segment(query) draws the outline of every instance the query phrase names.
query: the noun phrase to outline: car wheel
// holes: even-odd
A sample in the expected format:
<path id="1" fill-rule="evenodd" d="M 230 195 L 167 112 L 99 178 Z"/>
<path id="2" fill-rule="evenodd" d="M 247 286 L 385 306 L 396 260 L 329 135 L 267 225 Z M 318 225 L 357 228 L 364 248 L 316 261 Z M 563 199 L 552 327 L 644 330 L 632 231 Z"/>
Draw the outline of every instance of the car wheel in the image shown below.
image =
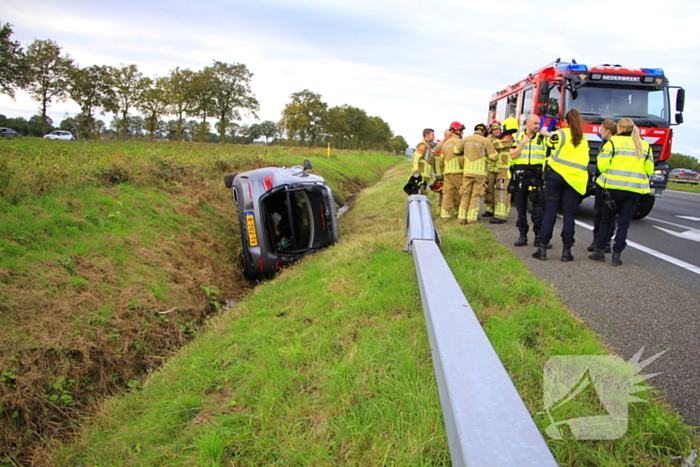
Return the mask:
<path id="1" fill-rule="evenodd" d="M 654 205 L 656 198 L 652 195 L 646 194 L 641 196 L 638 207 L 633 219 L 641 219 L 647 216 L 651 211 Z"/>

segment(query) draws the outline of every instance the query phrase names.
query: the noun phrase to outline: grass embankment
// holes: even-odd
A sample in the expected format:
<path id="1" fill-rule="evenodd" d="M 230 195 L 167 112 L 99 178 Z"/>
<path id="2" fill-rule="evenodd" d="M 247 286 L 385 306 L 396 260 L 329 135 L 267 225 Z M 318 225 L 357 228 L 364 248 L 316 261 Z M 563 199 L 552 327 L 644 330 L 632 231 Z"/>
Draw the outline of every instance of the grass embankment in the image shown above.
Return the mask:
<path id="1" fill-rule="evenodd" d="M 309 157 L 318 173 L 327 178 L 339 202 L 376 180 L 397 158 L 379 154 L 343 153 L 327 158 L 326 151 L 254 146 L 80 142 L 66 142 L 27 138 L 13 141 L 0 141 L 0 406 L 0 465 L 41 464 L 41 443 L 75 430 L 70 423 L 106 395 L 139 387 L 144 376 L 194 336 L 208 315 L 218 312 L 229 299 L 240 299 L 251 287 L 237 269 L 237 254 L 240 248 L 237 219 L 230 191 L 223 186 L 223 174 L 271 165 L 297 165 Z"/>
<path id="2" fill-rule="evenodd" d="M 700 193 L 700 184 L 678 183 L 668 183 L 667 189 L 672 190 L 687 192 L 694 193 Z"/>
<path id="3" fill-rule="evenodd" d="M 214 466 L 310 465 L 403 466 L 450 465 L 448 452 L 412 257 L 404 253 L 405 196 L 400 192 L 407 168 L 393 168 L 381 183 L 363 191 L 354 209 L 341 219 L 342 241 L 331 249 L 310 257 L 260 286 L 236 308 L 214 318 L 209 329 L 133 392 L 110 400 L 76 444 L 53 451 L 56 465 L 112 466 L 191 465 Z M 550 288 L 533 277 L 509 251 L 497 243 L 484 226 L 462 227 L 451 224 L 441 226 L 443 245 L 442 250 L 540 428 L 544 431 L 550 421 L 544 414 L 542 390 L 543 364 L 554 355 L 606 355 L 600 340 L 558 302 Z M 674 465 L 669 456 L 687 454 L 695 441 L 688 429 L 658 401 L 631 404 L 629 430 L 619 441 L 547 440 L 561 466 L 645 466 Z M 599 404 L 588 395 L 571 403 L 560 419 L 600 413 Z"/>

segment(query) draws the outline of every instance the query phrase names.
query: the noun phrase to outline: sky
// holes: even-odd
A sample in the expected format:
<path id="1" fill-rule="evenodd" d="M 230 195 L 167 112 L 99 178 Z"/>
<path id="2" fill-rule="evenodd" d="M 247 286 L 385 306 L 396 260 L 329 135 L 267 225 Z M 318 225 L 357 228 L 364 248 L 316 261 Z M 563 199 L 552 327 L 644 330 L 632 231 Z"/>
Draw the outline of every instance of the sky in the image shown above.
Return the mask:
<path id="1" fill-rule="evenodd" d="M 411 146 L 422 140 L 422 128 L 431 127 L 439 134 L 455 119 L 469 128 L 487 120 L 489 96 L 558 58 L 587 65 L 618 64 L 631 68 L 663 68 L 671 84 L 686 88 L 685 123 L 674 127 L 674 151 L 700 159 L 700 139 L 694 137 L 700 130 L 700 1 L 673 0 L 652 4 L 593 0 L 584 2 L 518 1 L 481 2 L 446 0 L 440 2 L 405 0 L 355 0 L 351 2 L 320 0 L 223 0 L 175 1 L 123 0 L 116 2 L 69 0 L 58 3 L 41 0 L 7 1 L 0 12 L 0 22 L 13 25 L 13 38 L 26 48 L 34 39 L 52 39 L 81 66 L 135 64 L 149 77 L 165 76 L 176 67 L 199 70 L 217 61 L 245 64 L 253 74 L 251 88 L 260 104 L 259 119 L 278 121 L 292 93 L 307 89 L 320 95 L 330 107 L 348 104 L 387 121 L 395 135 L 402 135 Z M 0 95 L 0 113 L 10 117 L 37 115 L 40 106 L 21 90 L 15 99 Z M 80 110 L 71 100 L 53 103 L 48 111 L 55 124 Z M 248 116 L 241 123 L 249 124 L 257 121 Z M 111 114 L 100 118 L 110 122 Z"/>

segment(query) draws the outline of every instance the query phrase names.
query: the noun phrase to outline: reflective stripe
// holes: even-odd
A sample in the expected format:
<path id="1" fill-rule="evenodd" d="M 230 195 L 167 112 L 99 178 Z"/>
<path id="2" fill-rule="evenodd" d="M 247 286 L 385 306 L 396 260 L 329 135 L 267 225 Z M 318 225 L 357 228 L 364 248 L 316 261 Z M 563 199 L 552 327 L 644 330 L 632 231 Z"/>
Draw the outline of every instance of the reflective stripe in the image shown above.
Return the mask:
<path id="1" fill-rule="evenodd" d="M 552 156 L 552 161 L 556 162 L 562 165 L 568 166 L 576 169 L 583 170 L 587 170 L 587 166 L 564 160 L 557 157 L 556 156 Z"/>
<path id="2" fill-rule="evenodd" d="M 648 182 L 642 183 L 635 182 L 627 180 L 612 179 L 608 178 L 603 174 L 599 178 L 602 182 L 604 188 L 632 188 L 638 190 L 646 191 L 650 190 Z"/>
<path id="3" fill-rule="evenodd" d="M 638 172 L 617 170 L 613 169 L 610 169 L 605 172 L 605 174 L 620 177 L 637 178 L 635 179 L 645 180 L 647 179 L 646 175 Z"/>

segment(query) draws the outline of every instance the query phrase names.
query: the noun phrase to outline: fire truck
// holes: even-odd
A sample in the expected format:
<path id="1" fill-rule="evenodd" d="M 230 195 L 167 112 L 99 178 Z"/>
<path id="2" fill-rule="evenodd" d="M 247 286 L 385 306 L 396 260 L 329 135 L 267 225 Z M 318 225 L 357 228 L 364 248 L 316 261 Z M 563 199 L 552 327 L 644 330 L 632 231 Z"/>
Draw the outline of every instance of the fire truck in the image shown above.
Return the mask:
<path id="1" fill-rule="evenodd" d="M 573 62 L 563 62 L 557 59 L 518 82 L 492 95 L 489 104 L 489 121 L 496 119 L 502 121 L 509 117 L 515 117 L 522 126 L 527 116 L 533 113 L 539 115 L 542 123 L 550 130 L 563 127 L 563 117 L 569 109 L 578 108 L 585 121 L 583 128 L 589 144 L 591 156 L 588 169 L 590 174 L 587 196 L 593 195 L 596 172 L 596 157 L 603 143 L 600 133 L 600 124 L 606 119 L 619 120 L 624 117 L 631 118 L 639 129 L 640 135 L 652 146 L 656 171 L 650 176 L 651 194 L 642 196 L 635 216 L 636 220 L 645 217 L 653 209 L 655 197 L 660 197 L 667 185 L 669 167 L 667 162 L 671 154 L 672 126 L 683 123 L 684 89 L 677 86 L 670 86 L 663 70 L 659 68 L 646 68 L 632 69 L 617 65 L 602 65 L 591 67 Z M 675 109 L 674 122 L 671 121 L 671 93 L 675 93 Z"/>

